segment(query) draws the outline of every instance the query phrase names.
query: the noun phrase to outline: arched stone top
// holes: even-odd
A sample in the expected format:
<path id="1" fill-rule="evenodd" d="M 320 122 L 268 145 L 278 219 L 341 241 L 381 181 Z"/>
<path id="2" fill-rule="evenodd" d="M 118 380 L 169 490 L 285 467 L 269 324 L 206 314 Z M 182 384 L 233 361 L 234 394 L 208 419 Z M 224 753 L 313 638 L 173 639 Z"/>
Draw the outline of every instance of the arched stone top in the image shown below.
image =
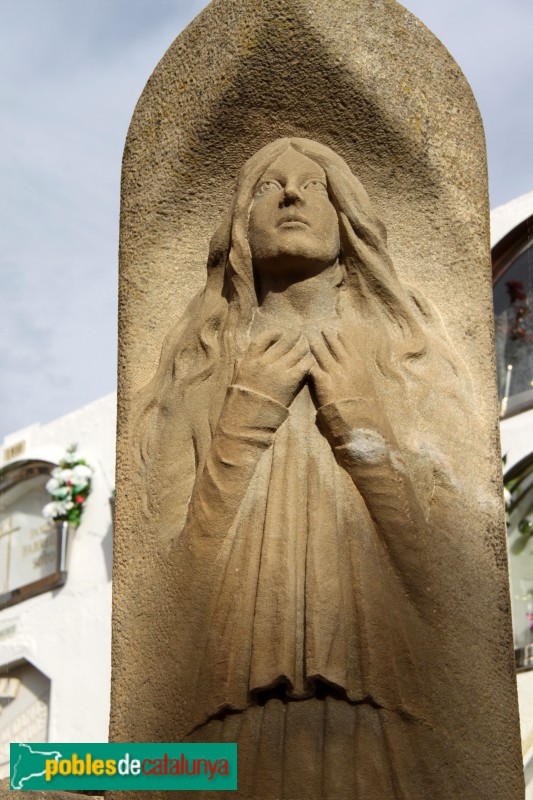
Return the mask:
<path id="1" fill-rule="evenodd" d="M 462 73 L 445 48 L 423 24 L 397 2 L 366 0 L 267 0 L 259 5 L 249 0 L 227 0 L 210 4 L 171 45 L 151 76 L 135 110 L 127 139 L 123 165 L 121 231 L 121 313 L 123 341 L 131 324 L 145 333 L 127 345 L 134 353 L 122 375 L 133 391 L 148 380 L 156 363 L 164 332 L 204 282 L 208 243 L 220 219 L 239 168 L 252 153 L 276 137 L 292 135 L 315 139 L 339 152 L 362 181 L 387 228 L 390 252 L 402 278 L 421 289 L 437 306 L 465 358 L 471 361 L 471 332 L 483 327 L 466 318 L 455 300 L 475 290 L 489 296 L 485 146 L 481 120 L 473 95 Z"/>

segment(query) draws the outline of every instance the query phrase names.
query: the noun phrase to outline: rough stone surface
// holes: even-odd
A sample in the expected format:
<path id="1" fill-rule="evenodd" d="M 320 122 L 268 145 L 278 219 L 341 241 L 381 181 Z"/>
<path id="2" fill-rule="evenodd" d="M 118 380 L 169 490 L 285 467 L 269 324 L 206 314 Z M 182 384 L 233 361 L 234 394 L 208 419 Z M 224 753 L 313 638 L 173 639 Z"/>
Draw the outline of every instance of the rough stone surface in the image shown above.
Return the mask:
<path id="1" fill-rule="evenodd" d="M 11 800 L 15 796 L 21 800 L 83 800 L 85 797 L 88 800 L 102 800 L 103 794 L 98 795 L 94 794 L 86 794 L 79 792 L 71 792 L 50 790 L 42 791 L 38 790 L 26 791 L 19 791 L 15 792 L 10 790 L 8 785 L 0 789 L 0 796 L 1 800 Z"/>
<path id="2" fill-rule="evenodd" d="M 240 754 L 240 797 L 296 800 L 307 798 L 519 799 L 523 793 L 509 609 L 497 421 L 484 138 L 476 103 L 455 62 L 420 22 L 392 0 L 264 0 L 222 0 L 212 3 L 173 44 L 150 79 L 134 114 L 126 145 L 122 186 L 118 460 L 115 552 L 112 739 L 118 741 L 237 740 Z M 285 220 L 283 247 L 271 235 L 281 208 L 311 214 L 315 202 L 325 202 L 314 223 Z M 304 156 L 318 169 L 318 193 L 307 196 Z M 329 217 L 338 221 L 311 245 L 306 237 Z M 331 260 L 335 231 L 340 231 L 340 256 Z M 240 176 L 235 205 L 230 204 L 239 171 L 253 154 Z M 296 136 L 287 156 L 287 146 L 274 141 Z"/>
<path id="3" fill-rule="evenodd" d="M 10 788 L 9 778 L 0 781 L 0 800 L 11 800 L 16 797 L 20 800 L 82 800 L 85 798 L 92 800 L 102 800 L 105 794 L 96 795 L 95 793 L 85 794 L 78 792 L 71 792 L 50 790 L 42 791 L 38 790 L 26 791 L 11 791 Z"/>

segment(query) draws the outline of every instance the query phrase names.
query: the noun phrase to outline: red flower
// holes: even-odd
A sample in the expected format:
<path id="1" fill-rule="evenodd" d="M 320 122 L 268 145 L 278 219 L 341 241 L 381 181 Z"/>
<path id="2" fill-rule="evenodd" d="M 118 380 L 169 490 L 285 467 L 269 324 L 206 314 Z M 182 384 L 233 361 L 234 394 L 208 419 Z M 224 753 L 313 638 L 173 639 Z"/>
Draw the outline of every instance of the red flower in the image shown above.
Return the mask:
<path id="1" fill-rule="evenodd" d="M 81 505 L 84 501 L 84 500 L 83 496 L 79 495 L 77 495 L 75 499 L 77 503 Z"/>

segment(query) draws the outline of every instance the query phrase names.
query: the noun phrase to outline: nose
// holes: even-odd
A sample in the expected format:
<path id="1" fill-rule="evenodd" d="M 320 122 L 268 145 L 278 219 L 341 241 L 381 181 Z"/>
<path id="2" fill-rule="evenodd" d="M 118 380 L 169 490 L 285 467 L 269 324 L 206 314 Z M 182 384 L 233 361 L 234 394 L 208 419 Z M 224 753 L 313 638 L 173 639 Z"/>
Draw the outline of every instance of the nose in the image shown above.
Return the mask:
<path id="1" fill-rule="evenodd" d="M 302 200 L 303 196 L 300 188 L 297 183 L 291 181 L 286 184 L 284 189 L 283 198 L 283 205 L 285 206 L 290 205 Z"/>

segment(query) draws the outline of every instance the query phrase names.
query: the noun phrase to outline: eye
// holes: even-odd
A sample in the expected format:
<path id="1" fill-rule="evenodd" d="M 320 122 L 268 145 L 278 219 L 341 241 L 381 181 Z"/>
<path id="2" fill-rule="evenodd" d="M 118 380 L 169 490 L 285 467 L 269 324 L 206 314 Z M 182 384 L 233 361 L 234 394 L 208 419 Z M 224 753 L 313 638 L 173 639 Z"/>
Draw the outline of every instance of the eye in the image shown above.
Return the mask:
<path id="1" fill-rule="evenodd" d="M 266 180 L 259 184 L 255 192 L 255 196 L 261 196 L 267 193 L 275 191 L 281 190 L 281 185 L 277 181 L 273 180 Z"/>
<path id="2" fill-rule="evenodd" d="M 312 179 L 305 182 L 302 187 L 304 190 L 308 190 L 325 193 L 327 194 L 327 186 L 323 180 L 317 179 Z"/>

